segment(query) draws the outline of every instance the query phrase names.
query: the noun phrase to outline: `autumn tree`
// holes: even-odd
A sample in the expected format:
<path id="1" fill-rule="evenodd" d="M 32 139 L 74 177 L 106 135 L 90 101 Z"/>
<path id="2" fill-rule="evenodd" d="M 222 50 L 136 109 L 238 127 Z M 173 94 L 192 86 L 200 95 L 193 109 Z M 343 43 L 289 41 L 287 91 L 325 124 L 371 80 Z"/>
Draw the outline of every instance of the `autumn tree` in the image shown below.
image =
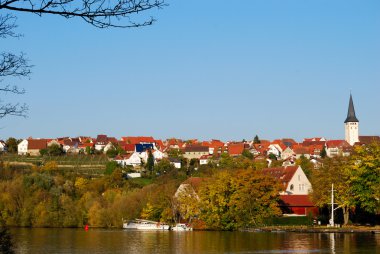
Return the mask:
<path id="1" fill-rule="evenodd" d="M 360 146 L 356 147 L 351 159 L 350 168 L 349 183 L 351 191 L 355 204 L 359 206 L 368 212 L 375 213 L 380 211 L 380 143 L 374 143 L 366 146 Z"/>
<path id="2" fill-rule="evenodd" d="M 277 199 L 280 191 L 280 187 L 276 181 L 269 176 L 264 175 L 257 171 L 252 170 L 241 170 L 237 172 L 222 171 L 217 173 L 212 179 L 202 186 L 199 193 L 202 213 L 201 217 L 206 223 L 210 227 L 215 229 L 232 230 L 243 227 L 256 226 L 261 224 L 266 219 L 280 214 L 280 210 L 277 206 Z"/>
<path id="3" fill-rule="evenodd" d="M 180 217 L 187 221 L 190 225 L 192 222 L 192 220 L 200 215 L 200 202 L 198 194 L 195 191 L 193 187 L 189 184 L 184 184 L 179 191 L 177 191 L 175 198 L 175 207 L 176 213 L 177 211 L 180 216 Z"/>
<path id="4" fill-rule="evenodd" d="M 311 195 L 312 199 L 317 206 L 322 207 L 328 204 L 331 204 L 331 187 L 334 183 L 334 200 L 337 205 L 337 207 L 342 208 L 343 212 L 344 221 L 344 225 L 347 225 L 349 220 L 349 215 L 352 208 L 354 208 L 355 204 L 352 193 L 349 183 L 350 177 L 350 169 L 349 162 L 348 158 L 342 157 L 337 157 L 333 158 L 328 158 L 324 161 L 323 166 L 317 169 L 313 170 L 310 178 L 313 189 Z"/>
<path id="5" fill-rule="evenodd" d="M 6 140 L 5 144 L 6 142 L 7 148 L 7 152 L 10 153 L 17 153 L 18 149 L 18 144 L 22 141 L 20 140 L 15 139 L 17 138 L 10 137 Z"/>

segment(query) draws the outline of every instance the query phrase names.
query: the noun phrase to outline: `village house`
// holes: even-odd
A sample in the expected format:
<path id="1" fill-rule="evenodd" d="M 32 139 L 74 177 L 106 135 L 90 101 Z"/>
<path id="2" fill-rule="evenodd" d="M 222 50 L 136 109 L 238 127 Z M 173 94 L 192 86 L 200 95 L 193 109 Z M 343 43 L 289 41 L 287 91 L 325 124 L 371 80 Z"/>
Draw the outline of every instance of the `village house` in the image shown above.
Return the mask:
<path id="1" fill-rule="evenodd" d="M 4 152 L 7 151 L 7 147 L 5 142 L 2 140 L 0 140 L 0 152 Z"/>
<path id="2" fill-rule="evenodd" d="M 48 139 L 35 139 L 29 138 L 31 139 L 25 139 L 18 144 L 18 155 L 24 155 L 39 156 L 40 154 L 40 150 L 42 149 L 46 149 L 48 145 Z"/>
<path id="3" fill-rule="evenodd" d="M 283 191 L 280 192 L 280 201 L 279 206 L 283 212 L 284 215 L 301 215 L 305 216 L 311 213 L 315 216 L 318 212 L 318 210 L 312 202 L 310 201 L 309 194 L 312 190 L 312 187 L 310 182 L 300 166 L 289 166 L 287 167 L 271 168 L 263 169 L 263 173 L 269 175 L 273 177 L 279 181 L 283 187 Z"/>
<path id="4" fill-rule="evenodd" d="M 242 155 L 243 152 L 245 147 L 244 144 L 245 143 L 232 143 L 228 144 L 227 148 L 228 150 L 228 154 L 233 157 L 239 156 Z"/>
<path id="5" fill-rule="evenodd" d="M 290 167 L 285 167 L 271 168 L 263 169 L 263 173 L 271 176 L 278 180 L 283 186 L 283 190 L 279 195 L 308 195 L 311 190 L 312 190 L 310 182 L 300 166 L 288 166 Z"/>
<path id="6" fill-rule="evenodd" d="M 331 158 L 333 157 L 340 156 L 347 156 L 351 153 L 349 152 L 351 147 L 349 143 L 347 141 L 343 140 L 327 140 L 325 146 L 327 156 Z"/>
<path id="7" fill-rule="evenodd" d="M 189 160 L 194 159 L 199 159 L 204 155 L 208 155 L 209 153 L 209 147 L 205 146 L 196 146 L 190 145 L 192 146 L 187 146 L 183 149 L 184 155 L 183 153 L 183 157 Z"/>

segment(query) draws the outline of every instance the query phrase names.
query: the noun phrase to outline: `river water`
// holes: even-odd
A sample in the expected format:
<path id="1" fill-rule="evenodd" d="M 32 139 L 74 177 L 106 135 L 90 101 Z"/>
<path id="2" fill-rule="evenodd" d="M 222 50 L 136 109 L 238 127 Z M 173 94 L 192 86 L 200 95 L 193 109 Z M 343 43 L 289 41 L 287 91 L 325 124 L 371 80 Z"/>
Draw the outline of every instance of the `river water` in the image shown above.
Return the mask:
<path id="1" fill-rule="evenodd" d="M 292 233 L 284 232 L 278 233 L 250 232 L 203 232 L 199 231 L 189 232 L 181 232 L 159 231 L 161 232 L 93 229 L 86 231 L 82 229 L 11 229 L 17 253 L 36 253 L 40 254 L 47 253 L 88 253 L 92 254 L 109 253 L 195 253 L 317 253 L 380 253 L 380 234 L 361 233 L 343 234 L 315 233 Z"/>

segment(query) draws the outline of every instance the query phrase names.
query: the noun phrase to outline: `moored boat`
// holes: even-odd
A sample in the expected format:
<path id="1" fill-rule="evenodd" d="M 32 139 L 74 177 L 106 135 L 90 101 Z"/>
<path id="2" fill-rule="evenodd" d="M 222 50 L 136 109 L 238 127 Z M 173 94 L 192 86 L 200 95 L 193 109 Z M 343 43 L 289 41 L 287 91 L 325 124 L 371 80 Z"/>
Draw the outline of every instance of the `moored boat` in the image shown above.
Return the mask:
<path id="1" fill-rule="evenodd" d="M 171 230 L 176 231 L 191 231 L 193 230 L 192 227 L 188 226 L 187 224 L 181 223 L 177 223 L 175 226 L 171 227 Z"/>
<path id="2" fill-rule="evenodd" d="M 126 229 L 148 230 L 169 230 L 170 226 L 164 223 L 157 222 L 148 220 L 137 219 L 135 220 L 124 223 L 123 224 L 123 228 Z"/>

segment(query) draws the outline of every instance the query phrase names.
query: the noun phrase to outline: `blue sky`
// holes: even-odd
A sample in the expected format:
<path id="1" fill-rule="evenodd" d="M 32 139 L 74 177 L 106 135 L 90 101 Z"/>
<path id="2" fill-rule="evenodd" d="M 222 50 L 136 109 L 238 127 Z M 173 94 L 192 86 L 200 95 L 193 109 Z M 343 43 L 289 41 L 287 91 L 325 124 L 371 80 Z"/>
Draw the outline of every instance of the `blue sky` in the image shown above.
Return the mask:
<path id="1" fill-rule="evenodd" d="M 379 101 L 380 93 L 380 1 L 322 0 L 318 1 L 272 0 L 259 1 L 245 0 L 230 2 L 211 0 L 176 1 L 168 0 L 169 6 L 152 14 L 159 20 L 151 27 L 132 29 L 97 29 L 79 20 L 48 16 L 39 17 L 31 14 L 18 15 L 18 31 L 24 34 L 23 38 L 1 40 L 2 49 L 14 52 L 24 51 L 35 66 L 30 80 L 12 80 L 13 84 L 26 88 L 27 94 L 20 96 L 2 95 L 3 100 L 15 102 L 26 102 L 30 109 L 28 118 L 7 117 L 0 120 L 0 138 L 15 137 L 47 137 L 107 134 L 118 137 L 129 135 L 151 135 L 157 138 L 167 137 L 232 140 L 251 139 L 257 134 L 262 138 L 270 139 L 290 137 L 300 140 L 305 137 L 318 136 L 340 139 L 344 138 L 344 122 L 347 112 L 349 94 L 352 90 L 357 115 L 360 121 L 360 135 L 380 135 Z"/>

